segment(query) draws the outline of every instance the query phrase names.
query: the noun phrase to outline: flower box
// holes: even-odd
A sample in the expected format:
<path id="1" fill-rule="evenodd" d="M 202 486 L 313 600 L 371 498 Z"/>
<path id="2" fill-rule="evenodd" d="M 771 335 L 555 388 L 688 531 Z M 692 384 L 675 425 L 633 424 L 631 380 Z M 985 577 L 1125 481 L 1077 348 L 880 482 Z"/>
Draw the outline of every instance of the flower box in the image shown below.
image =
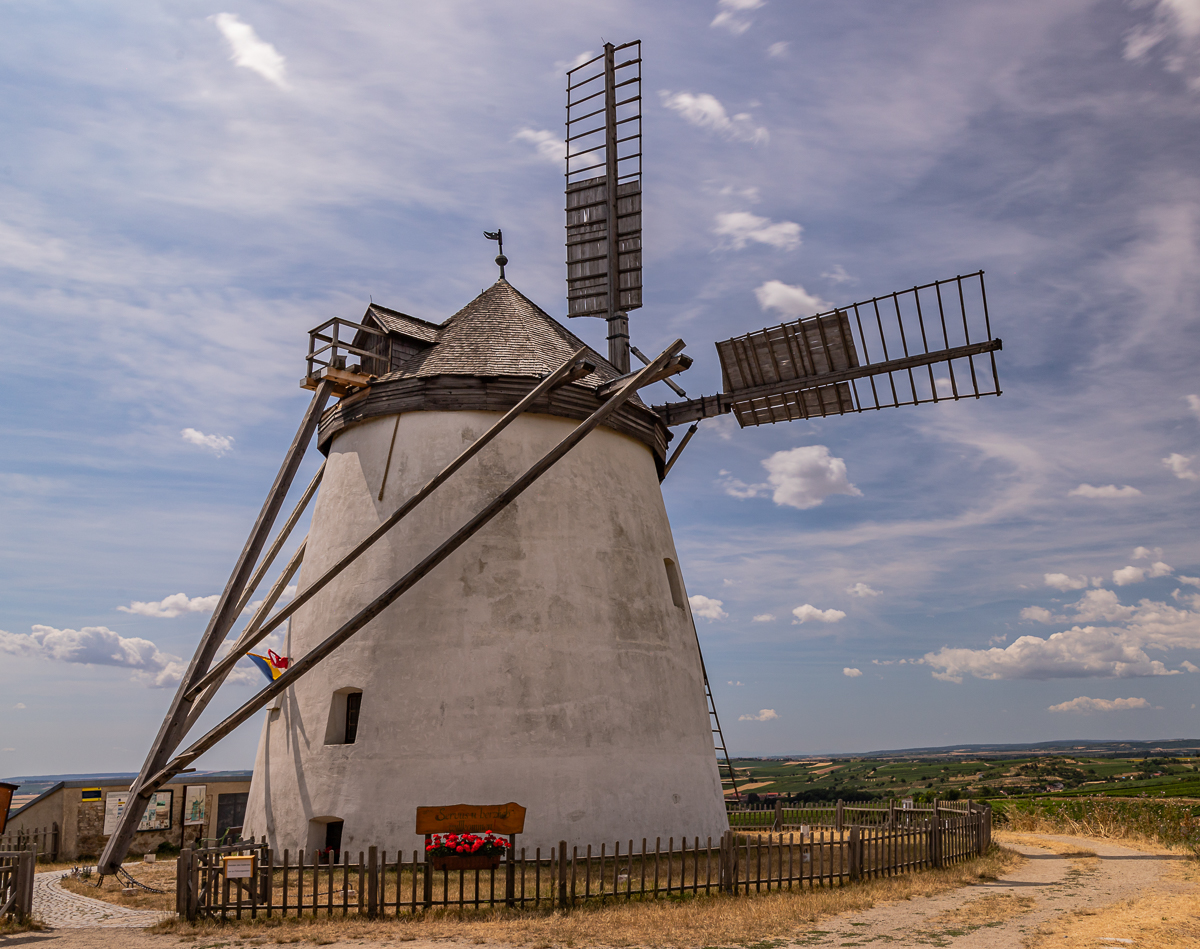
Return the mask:
<path id="1" fill-rule="evenodd" d="M 496 852 L 491 854 L 483 853 L 436 855 L 430 854 L 428 858 L 431 865 L 435 871 L 446 870 L 463 870 L 498 869 L 504 854 Z"/>

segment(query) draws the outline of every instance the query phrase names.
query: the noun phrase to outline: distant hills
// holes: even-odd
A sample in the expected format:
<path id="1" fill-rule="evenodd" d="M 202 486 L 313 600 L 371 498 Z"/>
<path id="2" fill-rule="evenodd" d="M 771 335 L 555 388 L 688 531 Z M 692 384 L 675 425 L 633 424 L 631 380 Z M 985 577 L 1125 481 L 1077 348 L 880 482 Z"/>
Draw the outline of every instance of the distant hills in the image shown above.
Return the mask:
<path id="1" fill-rule="evenodd" d="M 761 760 L 815 758 L 856 758 L 860 759 L 885 758 L 997 758 L 1030 757 L 1084 753 L 1088 756 L 1145 757 L 1158 755 L 1181 756 L 1200 756 L 1200 739 L 1169 739 L 1148 741 L 1110 740 L 1059 740 L 1035 743 L 975 744 L 918 747 L 857 753 L 841 753 L 782 755 L 761 756 Z"/>

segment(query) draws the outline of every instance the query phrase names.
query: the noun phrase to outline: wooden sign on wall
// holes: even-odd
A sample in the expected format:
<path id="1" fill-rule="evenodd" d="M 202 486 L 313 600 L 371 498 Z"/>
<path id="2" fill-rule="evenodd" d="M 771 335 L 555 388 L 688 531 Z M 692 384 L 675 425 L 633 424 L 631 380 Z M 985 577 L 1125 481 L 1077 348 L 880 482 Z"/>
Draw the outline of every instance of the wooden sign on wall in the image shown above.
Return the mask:
<path id="1" fill-rule="evenodd" d="M 431 834 L 491 831 L 503 835 L 519 834 L 523 832 L 526 808 L 514 802 L 496 805 L 479 805 L 463 804 L 417 807 L 416 834 Z"/>

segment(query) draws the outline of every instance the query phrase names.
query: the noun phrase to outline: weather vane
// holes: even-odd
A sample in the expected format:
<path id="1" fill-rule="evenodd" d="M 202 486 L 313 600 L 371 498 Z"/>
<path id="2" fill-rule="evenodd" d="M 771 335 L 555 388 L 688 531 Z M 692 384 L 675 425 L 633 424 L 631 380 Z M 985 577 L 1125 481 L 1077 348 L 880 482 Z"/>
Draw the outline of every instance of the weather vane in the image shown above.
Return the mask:
<path id="1" fill-rule="evenodd" d="M 500 267 L 500 278 L 505 280 L 505 267 L 508 262 L 507 258 L 503 252 L 503 241 L 502 230 L 498 228 L 495 232 L 483 231 L 484 235 L 487 239 L 497 241 L 498 243 L 498 255 L 495 259 L 495 263 Z"/>

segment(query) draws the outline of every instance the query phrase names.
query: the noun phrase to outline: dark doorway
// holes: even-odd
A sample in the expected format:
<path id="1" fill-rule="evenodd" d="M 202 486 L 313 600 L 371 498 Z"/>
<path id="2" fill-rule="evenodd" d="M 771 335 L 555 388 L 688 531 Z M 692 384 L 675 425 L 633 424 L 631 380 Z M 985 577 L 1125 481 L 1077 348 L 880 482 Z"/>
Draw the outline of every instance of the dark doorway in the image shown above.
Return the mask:
<path id="1" fill-rule="evenodd" d="M 217 810 L 216 833 L 218 838 L 224 837 L 227 833 L 234 838 L 239 838 L 244 821 L 248 796 L 248 792 L 217 794 Z"/>
<path id="2" fill-rule="evenodd" d="M 340 863 L 340 854 L 344 821 L 330 821 L 326 823 L 325 846 L 329 863 Z"/>

